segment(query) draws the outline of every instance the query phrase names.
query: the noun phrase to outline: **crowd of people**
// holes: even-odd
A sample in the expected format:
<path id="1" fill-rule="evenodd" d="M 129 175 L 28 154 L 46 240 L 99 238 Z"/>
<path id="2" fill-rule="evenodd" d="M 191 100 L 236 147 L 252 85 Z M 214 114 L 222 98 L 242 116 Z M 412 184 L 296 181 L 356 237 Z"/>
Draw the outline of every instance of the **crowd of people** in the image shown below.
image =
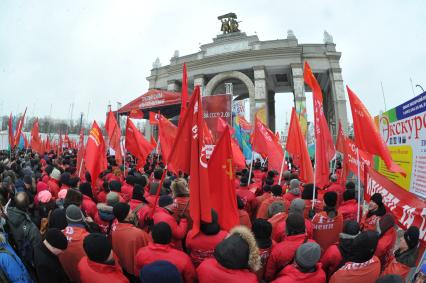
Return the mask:
<path id="1" fill-rule="evenodd" d="M 305 184 L 299 180 L 297 170 L 286 171 L 281 176 L 257 160 L 251 172 L 247 167 L 235 173 L 235 188 L 240 224 L 227 232 L 219 225 L 218 212 L 211 210 L 212 221 L 208 223 L 201 222 L 199 233 L 192 237 L 187 236 L 193 224 L 189 212 L 189 188 L 190 176 L 169 172 L 162 183 L 164 167 L 159 156 L 153 154 L 148 157 L 144 166 L 138 170 L 131 156 L 126 157 L 126 167 L 117 166 L 114 156 L 108 156 L 108 168 L 94 181 L 88 173 L 79 179 L 80 168 L 76 168 L 76 151 L 66 150 L 58 156 L 54 151 L 39 156 L 29 150 L 17 152 L 3 151 L 0 156 L 0 202 L 1 206 L 0 237 L 0 282 L 40 282 L 44 283 L 71 282 L 144 282 L 184 282 L 188 283 L 263 282 L 285 283 L 292 282 L 370 283 L 379 282 L 426 282 L 426 265 L 416 269 L 422 251 L 418 227 L 412 226 L 405 231 L 397 229 L 394 216 L 385 208 L 381 194 L 375 193 L 361 213 L 361 221 L 357 221 L 357 200 L 358 188 L 351 182 L 341 185 L 339 170 L 330 175 L 330 183 L 324 188 L 314 188 L 314 184 Z"/>

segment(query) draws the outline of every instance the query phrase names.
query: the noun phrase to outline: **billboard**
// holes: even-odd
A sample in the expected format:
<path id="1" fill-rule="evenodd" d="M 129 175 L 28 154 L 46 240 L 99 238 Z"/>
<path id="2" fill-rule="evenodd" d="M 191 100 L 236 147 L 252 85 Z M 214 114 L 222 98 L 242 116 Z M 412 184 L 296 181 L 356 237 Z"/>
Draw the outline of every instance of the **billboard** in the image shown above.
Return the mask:
<path id="1" fill-rule="evenodd" d="M 231 114 L 231 109 L 232 95 L 220 94 L 219 95 L 203 96 L 202 100 L 204 115 L 204 119 L 206 122 L 208 127 L 212 133 L 214 140 L 218 140 L 219 134 L 217 131 L 218 119 L 221 118 L 226 121 L 230 125 L 232 125 Z"/>
<path id="2" fill-rule="evenodd" d="M 391 153 L 392 159 L 402 167 L 407 173 L 406 177 L 388 171 L 383 161 L 375 156 L 375 169 L 382 174 L 405 190 L 415 194 L 421 198 L 426 199 L 426 91 L 412 99 L 374 118 L 379 127 L 380 132 Z"/>

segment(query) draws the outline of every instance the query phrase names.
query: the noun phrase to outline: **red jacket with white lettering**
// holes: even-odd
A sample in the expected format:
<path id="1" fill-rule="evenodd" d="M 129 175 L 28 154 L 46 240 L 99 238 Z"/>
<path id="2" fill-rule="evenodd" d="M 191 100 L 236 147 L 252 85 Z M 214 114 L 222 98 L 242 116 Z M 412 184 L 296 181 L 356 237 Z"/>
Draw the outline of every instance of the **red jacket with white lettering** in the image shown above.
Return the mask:
<path id="1" fill-rule="evenodd" d="M 183 252 L 173 248 L 169 245 L 164 245 L 152 243 L 149 243 L 148 246 L 142 248 L 137 252 L 135 260 L 135 269 L 139 272 L 142 267 L 155 261 L 160 260 L 165 260 L 170 262 L 175 265 L 185 280 L 186 283 L 194 282 L 195 278 L 195 270 L 191 260 L 188 255 Z"/>
<path id="2" fill-rule="evenodd" d="M 298 235 L 288 236 L 280 243 L 276 244 L 273 248 L 268 260 L 266 267 L 265 275 L 265 279 L 270 281 L 276 278 L 276 276 L 282 269 L 293 261 L 297 248 L 304 243 L 309 242 L 314 242 L 313 240 L 309 239 L 306 234 L 300 234 Z"/>
<path id="3" fill-rule="evenodd" d="M 137 251 L 141 248 L 147 245 L 151 240 L 148 234 L 144 231 L 136 227 L 132 224 L 128 223 L 119 223 L 115 225 L 111 234 L 112 240 L 112 247 L 115 254 L 116 254 L 120 261 L 121 266 L 129 273 L 138 276 L 138 270 L 134 270 L 135 265 L 134 261 Z"/>
<path id="4" fill-rule="evenodd" d="M 78 265 L 78 270 L 80 274 L 80 282 L 85 283 L 101 282 L 104 283 L 128 283 L 129 281 L 123 274 L 121 268 L 118 263 L 118 261 L 116 258 L 114 265 L 104 264 L 99 263 L 92 261 L 86 256 L 81 259 Z"/>
<path id="5" fill-rule="evenodd" d="M 292 283 L 296 282 L 301 283 L 326 283 L 326 276 L 321 266 L 321 263 L 317 263 L 315 272 L 309 273 L 304 273 L 299 270 L 295 264 L 288 265 L 280 272 L 279 277 L 275 280 L 270 283 Z"/>
<path id="6" fill-rule="evenodd" d="M 226 268 L 219 264 L 215 258 L 209 258 L 202 262 L 197 269 L 197 274 L 199 283 L 217 283 L 236 282 L 253 283 L 257 283 L 258 281 L 255 273 L 250 272 L 248 269 L 239 269 L 235 270 Z"/>
<path id="7" fill-rule="evenodd" d="M 393 248 L 395 244 L 396 238 L 396 231 L 393 227 L 389 229 L 388 229 L 379 239 L 375 253 L 376 256 L 380 259 L 382 270 L 384 270 L 388 265 L 392 259 L 393 255 Z"/>
<path id="8" fill-rule="evenodd" d="M 334 243 L 339 242 L 339 235 L 342 231 L 343 227 L 343 219 L 342 215 L 338 213 L 334 218 L 328 216 L 327 212 L 323 211 L 314 215 L 312 220 L 313 228 L 314 228 L 313 233 L 313 238 L 321 247 L 322 255 L 328 247 Z"/>
<path id="9" fill-rule="evenodd" d="M 352 200 L 343 201 L 338 209 L 338 212 L 342 215 L 344 223 L 347 220 L 352 220 L 356 221 L 357 219 L 357 214 L 358 204 L 356 200 L 354 199 L 350 199 Z M 362 207 L 361 205 L 360 212 L 361 217 L 362 215 Z"/>
<path id="10" fill-rule="evenodd" d="M 59 259 L 63 268 L 71 282 L 79 282 L 80 275 L 77 266 L 81 259 L 86 255 L 83 246 L 83 241 L 85 237 L 89 234 L 83 226 L 68 226 L 62 231 L 67 238 L 68 242 L 68 247 L 63 253 L 59 255 Z"/>
<path id="11" fill-rule="evenodd" d="M 212 258 L 215 248 L 221 241 L 227 237 L 228 232 L 221 230 L 217 234 L 213 235 L 207 235 L 201 232 L 195 236 L 191 238 L 188 237 L 186 240 L 186 246 L 189 251 L 190 249 L 190 257 L 195 267 L 198 267 L 201 262 L 208 258 Z"/>
<path id="12" fill-rule="evenodd" d="M 329 283 L 342 283 L 340 282 L 349 283 L 374 283 L 380 275 L 380 261 L 375 255 L 371 259 L 363 263 L 348 262 L 332 275 L 330 279 Z"/>
<path id="13" fill-rule="evenodd" d="M 172 241 L 175 247 L 179 249 L 183 248 L 182 247 L 182 240 L 185 236 L 187 231 L 188 223 L 186 218 L 182 218 L 179 224 L 177 222 L 173 216 L 165 209 L 160 207 L 157 207 L 153 215 L 153 220 L 154 224 L 159 224 L 157 223 L 163 222 L 167 223 L 170 227 L 172 232 Z"/>

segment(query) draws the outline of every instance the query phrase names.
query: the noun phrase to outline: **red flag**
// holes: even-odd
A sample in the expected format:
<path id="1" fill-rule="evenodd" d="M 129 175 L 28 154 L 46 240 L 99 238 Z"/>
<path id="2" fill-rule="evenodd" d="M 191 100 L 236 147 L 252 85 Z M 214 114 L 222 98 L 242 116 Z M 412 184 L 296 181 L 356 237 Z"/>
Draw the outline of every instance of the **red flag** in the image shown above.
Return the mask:
<path id="1" fill-rule="evenodd" d="M 51 151 L 51 147 L 49 135 L 48 137 L 47 135 L 45 147 L 45 151 L 49 153 Z"/>
<path id="2" fill-rule="evenodd" d="M 140 168 L 145 164 L 147 156 L 152 152 L 154 148 L 144 137 L 135 126 L 132 121 L 128 117 L 126 125 L 125 148 L 129 152 L 137 158 L 138 158 L 138 163 L 137 167 Z"/>
<path id="3" fill-rule="evenodd" d="M 153 112 L 149 112 L 149 121 L 151 125 L 158 125 L 159 123 L 160 118 L 161 114 Z"/>
<path id="4" fill-rule="evenodd" d="M 306 183 L 313 183 L 313 170 L 312 165 L 307 148 L 304 135 L 303 135 L 295 108 L 292 108 L 291 120 L 288 132 L 288 136 L 286 146 L 286 151 L 292 156 L 293 162 L 300 170 L 299 174 L 302 181 Z"/>
<path id="5" fill-rule="evenodd" d="M 64 137 L 64 141 L 63 142 L 66 148 L 70 148 L 71 144 L 70 137 L 69 139 L 68 133 L 69 132 L 67 132 Z"/>
<path id="6" fill-rule="evenodd" d="M 239 226 L 239 216 L 236 199 L 236 194 L 234 186 L 233 155 L 229 128 L 227 125 L 226 128 L 215 147 L 208 164 L 209 169 L 210 195 L 212 208 L 214 208 L 218 215 L 218 220 L 220 227 L 228 231 L 238 224 Z"/>
<path id="7" fill-rule="evenodd" d="M 385 163 L 389 171 L 399 173 L 404 176 L 406 176 L 405 171 L 397 164 L 392 159 L 389 150 L 380 135 L 376 127 L 370 114 L 364 105 L 351 89 L 347 85 L 347 89 L 350 102 L 353 121 L 353 125 L 355 137 L 355 143 L 358 148 L 371 154 L 378 155 Z"/>
<path id="8" fill-rule="evenodd" d="M 120 144 L 120 139 L 121 133 L 116 119 L 115 116 L 111 110 L 110 110 L 107 116 L 107 119 L 105 124 L 105 128 L 107 132 L 108 135 L 109 145 L 115 152 L 115 159 L 118 165 L 122 164 L 122 156 Z"/>
<path id="9" fill-rule="evenodd" d="M 160 114 L 156 114 L 159 118 L 158 117 L 159 124 L 158 122 L 159 136 L 159 142 L 161 150 L 163 161 L 167 164 L 169 160 L 168 158 L 173 148 L 173 144 L 178 131 L 178 128 L 166 118 Z M 177 169 L 172 166 L 173 167 L 169 167 L 169 169 Z"/>
<path id="10" fill-rule="evenodd" d="M 40 137 L 39 130 L 39 125 L 38 120 L 37 118 L 34 122 L 33 127 L 31 133 L 31 148 L 33 151 L 38 153 L 41 154 L 43 153 L 43 146 L 42 141 Z"/>
<path id="11" fill-rule="evenodd" d="M 27 107 L 24 112 L 23 117 L 22 115 L 18 122 L 17 129 L 15 133 L 13 146 L 15 146 L 19 144 L 19 140 L 21 136 L 26 112 L 27 111 Z"/>
<path id="12" fill-rule="evenodd" d="M 157 148 L 157 143 L 153 135 L 151 135 L 150 140 L 151 145 L 155 148 Z"/>
<path id="13" fill-rule="evenodd" d="M 245 157 L 240 148 L 238 142 L 233 139 L 231 139 L 231 143 L 233 158 L 234 164 L 236 167 L 237 168 L 242 169 L 246 167 L 246 161 Z"/>
<path id="14" fill-rule="evenodd" d="M 78 176 L 81 180 L 85 176 L 84 157 L 85 153 L 84 138 L 84 130 L 83 127 L 80 131 L 79 142 L 79 148 L 77 154 L 77 164 Z"/>
<path id="15" fill-rule="evenodd" d="M 330 171 L 329 162 L 335 155 L 335 151 L 333 139 L 330 133 L 324 113 L 323 108 L 323 103 L 322 92 L 318 83 L 312 72 L 311 68 L 307 62 L 305 62 L 304 77 L 305 82 L 307 83 L 312 90 L 313 97 L 314 113 L 315 142 L 315 176 L 316 186 L 322 188 L 328 184 Z"/>
<path id="16" fill-rule="evenodd" d="M 187 109 L 179 127 L 174 143 L 173 150 L 169 157 L 169 163 L 176 169 L 190 174 L 191 178 L 190 185 L 190 215 L 193 221 L 193 227 L 187 237 L 195 236 L 199 231 L 200 225 L 200 221 L 211 223 L 211 214 L 210 195 L 208 173 L 208 163 L 206 159 L 206 147 L 204 146 L 203 113 L 199 86 L 196 86 L 192 95 Z"/>
<path id="17" fill-rule="evenodd" d="M 216 130 L 219 135 L 221 135 L 225 129 L 228 124 L 223 118 L 219 117 L 217 120 L 217 123 Z M 233 135 L 235 131 L 234 128 L 230 127 L 228 127 L 228 128 L 230 132 L 231 136 Z"/>
<path id="18" fill-rule="evenodd" d="M 104 139 L 102 135 L 102 132 L 95 120 L 94 120 L 88 139 L 85 152 L 85 163 L 87 171 L 91 174 L 92 187 L 94 187 L 99 174 L 107 168 L 106 152 L 106 148 Z"/>
<path id="19" fill-rule="evenodd" d="M 338 130 L 338 134 L 336 142 L 336 150 L 342 153 L 344 153 L 345 149 L 345 145 L 346 139 L 345 135 L 343 131 L 342 125 L 340 119 L 339 121 Z"/>
<path id="20" fill-rule="evenodd" d="M 14 142 L 13 127 L 13 119 L 12 114 L 11 112 L 9 117 L 8 124 L 8 136 L 10 149 L 12 150 L 14 146 Z"/>
<path id="21" fill-rule="evenodd" d="M 178 125 L 180 125 L 182 119 L 183 119 L 187 106 L 188 94 L 187 75 L 187 71 L 186 64 L 185 62 L 183 66 L 182 81 L 181 102 L 181 108 Z"/>
<path id="22" fill-rule="evenodd" d="M 279 141 L 275 135 L 267 126 L 262 123 L 260 119 L 256 115 L 253 137 L 253 141 L 252 145 L 254 151 L 262 155 L 263 158 L 268 158 L 268 162 L 270 169 L 273 169 L 279 172 L 281 168 L 281 166 L 284 156 L 283 151 L 281 145 Z"/>
<path id="23" fill-rule="evenodd" d="M 129 114 L 129 118 L 138 119 L 143 119 L 144 117 L 144 116 L 143 112 L 139 109 L 132 109 Z"/>

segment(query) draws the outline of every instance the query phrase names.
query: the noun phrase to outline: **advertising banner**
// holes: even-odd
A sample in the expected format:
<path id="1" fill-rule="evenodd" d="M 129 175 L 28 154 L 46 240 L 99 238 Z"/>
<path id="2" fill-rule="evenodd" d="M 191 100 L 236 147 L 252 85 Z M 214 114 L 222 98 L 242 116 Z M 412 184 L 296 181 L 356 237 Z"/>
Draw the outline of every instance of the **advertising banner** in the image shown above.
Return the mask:
<path id="1" fill-rule="evenodd" d="M 234 100 L 232 103 L 232 110 L 233 116 L 244 116 L 245 114 L 245 105 L 246 101 L 245 99 L 243 100 Z"/>
<path id="2" fill-rule="evenodd" d="M 232 95 L 219 94 L 221 95 L 202 96 L 202 100 L 204 115 L 204 119 L 206 122 L 209 129 L 211 130 L 214 140 L 218 140 L 219 136 L 217 129 L 218 119 L 221 118 L 225 121 L 230 125 L 232 125 L 231 114 L 231 109 Z"/>
<path id="3" fill-rule="evenodd" d="M 399 186 L 395 184 L 385 177 L 370 167 L 365 167 L 366 172 L 365 177 L 366 188 L 364 191 L 365 200 L 369 201 L 371 196 L 376 193 L 380 193 L 383 198 L 383 202 L 387 209 L 394 215 L 398 225 L 404 230 L 408 229 L 412 224 L 418 227 L 420 231 L 420 238 L 423 243 L 425 243 L 426 237 L 426 203 L 414 195 L 404 190 Z"/>
<path id="4" fill-rule="evenodd" d="M 397 184 L 405 190 L 415 194 L 424 199 L 426 198 L 426 91 L 418 96 L 386 112 L 379 116 L 375 117 L 376 122 L 378 125 L 383 139 L 388 146 L 393 160 L 401 166 L 407 173 L 406 177 L 388 171 L 383 161 L 376 157 L 375 160 L 375 169 L 390 180 Z"/>

